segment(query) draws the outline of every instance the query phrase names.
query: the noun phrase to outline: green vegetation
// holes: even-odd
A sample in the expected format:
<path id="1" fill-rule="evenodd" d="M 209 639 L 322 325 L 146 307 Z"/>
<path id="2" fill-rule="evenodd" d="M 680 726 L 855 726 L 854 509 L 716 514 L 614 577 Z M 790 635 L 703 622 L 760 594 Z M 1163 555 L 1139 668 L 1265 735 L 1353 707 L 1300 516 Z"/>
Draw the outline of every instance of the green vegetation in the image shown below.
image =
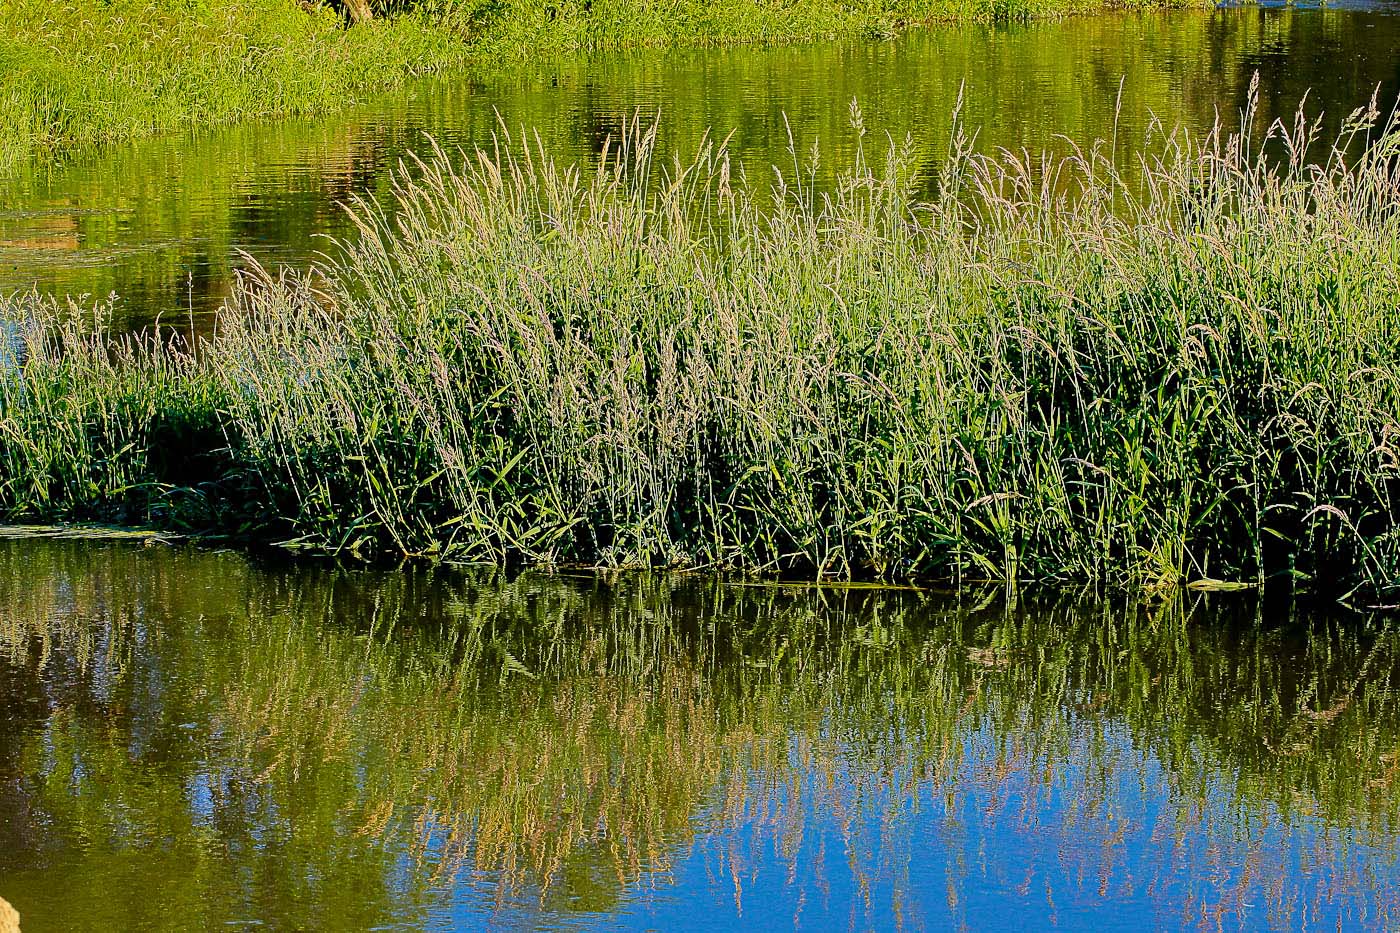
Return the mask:
<path id="1" fill-rule="evenodd" d="M 1371 903 L 1389 911 L 1400 808 L 1400 728 L 1391 684 L 1400 656 L 1400 635 L 1380 620 L 1304 626 L 1266 622 L 1246 601 L 1223 613 L 1175 598 L 1160 605 L 978 602 L 861 592 L 822 594 L 633 575 L 611 582 L 482 573 L 267 572 L 232 554 L 72 542 L 0 542 L 0 662 L 21 702 L 0 726 L 0 763 L 11 775 L 16 817 L 0 826 L 6 893 L 27 916 L 59 929 L 215 927 L 253 913 L 273 928 L 361 929 L 424 916 L 462 897 L 507 912 L 515 904 L 564 916 L 614 910 L 667 878 L 694 851 L 702 852 L 716 901 L 753 903 L 749 887 L 776 867 L 790 896 L 823 904 L 820 865 L 859 884 L 856 909 L 959 918 L 969 890 L 1015 890 L 1028 866 L 1038 878 L 1029 896 L 1111 904 L 1125 885 L 1152 890 L 1161 916 L 1237 899 L 1279 929 L 1297 928 L 1316 904 Z M 934 868 L 947 859 L 948 891 L 910 882 L 910 863 Z M 1018 834 L 1025 841 L 1012 865 L 972 855 Z M 459 870 L 490 880 L 452 887 Z M 674 879 L 693 898 L 706 880 Z"/>
<path id="2" fill-rule="evenodd" d="M 1120 163 L 1129 169 L 1153 115 L 1168 113 L 1185 125 L 1208 129 L 1217 103 L 1245 99 L 1253 61 L 1281 41 L 1298 50 L 1331 45 L 1351 14 L 1300 10 L 1260 16 L 1239 10 L 1212 16 L 1088 16 L 1023 26 L 922 30 L 897 42 L 746 49 L 737 53 L 614 54 L 572 57 L 535 69 L 509 69 L 481 81 L 445 80 L 416 83 L 329 117 L 248 122 L 213 132 L 152 137 L 0 180 L 0 203 L 12 208 L 0 218 L 0 283 L 34 283 L 52 295 L 118 295 L 111 326 L 130 330 L 190 312 L 207 319 L 229 294 L 239 246 L 257 242 L 257 253 L 297 267 L 307 265 L 326 244 L 320 234 L 344 237 L 354 231 L 338 204 L 357 191 L 391 202 L 390 173 L 404 152 L 430 152 L 424 131 L 448 140 L 489 141 L 499 110 L 511 124 L 537 128 L 557 161 L 591 164 L 604 137 L 620 128 L 615 102 L 635 94 L 664 103 L 662 150 L 693 152 L 707 127 L 738 128 L 733 150 L 752 171 L 764 171 L 787 150 L 783 100 L 807 99 L 798 128 L 804 143 L 817 138 L 830 165 L 848 164 L 853 143 L 844 109 L 850 98 L 879 100 L 877 132 L 913 133 L 921 161 L 934 162 L 948 150 L 948 115 L 967 76 L 966 122 L 979 127 L 978 147 L 1064 151 L 1056 134 L 1086 142 L 1119 126 Z M 1374 90 L 1373 70 L 1337 75 L 1327 55 L 1299 55 L 1285 82 L 1275 75 L 1260 118 L 1287 115 L 1310 87 L 1328 89 L 1307 99 L 1329 113 L 1328 129 Z M 1400 18 L 1381 18 L 1374 27 L 1347 31 L 1361 58 L 1379 70 L 1400 41 Z"/>
<path id="3" fill-rule="evenodd" d="M 0 172 L 28 158 L 81 143 L 106 141 L 256 116 L 324 113 L 422 74 L 471 65 L 480 69 L 578 51 L 675 44 L 704 45 L 886 35 L 915 23 L 945 20 L 993 20 L 1062 14 L 1112 6 L 1155 7 L 1197 0 L 915 0 L 803 0 L 790 4 L 766 0 L 686 1 L 664 5 L 641 0 L 434 0 L 372 4 L 381 16 L 347 26 L 365 0 L 337 4 L 292 0 L 3 0 L 0 4 Z"/>
<path id="4" fill-rule="evenodd" d="M 886 38 L 915 25 L 954 22 L 992 22 L 1074 14 L 1107 9 L 1157 9 L 1176 6 L 1207 6 L 1197 0 L 795 0 L 789 3 L 772 0 L 682 0 L 665 4 L 636 0 L 445 0 L 446 23 L 458 33 L 479 36 L 479 49 L 487 61 L 519 59 L 523 53 L 551 55 L 642 46 L 651 47 L 775 43 L 850 38 Z"/>
<path id="5" fill-rule="evenodd" d="M 331 10 L 305 11 L 293 0 L 234 0 L 230 2 L 123 0 L 54 3 L 47 0 L 3 0 L 0 4 L 0 170 L 22 158 L 72 144 L 115 139 L 253 116 L 320 112 L 342 106 L 357 96 L 402 82 L 407 77 L 461 63 L 466 58 L 461 42 L 431 27 L 421 18 L 405 17 L 346 30 Z"/>
<path id="6" fill-rule="evenodd" d="M 191 355 L 160 335 L 111 339 L 41 299 L 15 299 L 5 316 L 17 321 L 0 396 L 0 501 L 11 519 L 98 519 L 218 532 L 342 556 L 721 568 L 825 578 L 1067 580 L 1137 587 L 1216 579 L 1390 595 L 1400 583 L 1395 433 L 1400 422 L 1400 134 L 1359 111 L 1348 125 L 1372 144 L 1348 158 L 1344 139 L 1329 158 L 1306 128 L 1161 140 L 1132 187 L 1122 181 L 1109 145 L 1046 166 L 972 154 L 962 135 L 940 171 L 933 200 L 911 201 L 906 153 L 893 146 L 878 167 L 860 150 L 833 190 L 821 194 L 798 159 L 771 190 L 733 173 L 722 146 L 661 171 L 652 164 L 654 132 L 630 131 L 590 175 L 508 140 L 459 168 L 445 155 L 400 182 L 394 219 L 361 204 L 362 235 L 339 263 L 309 278 L 246 281 L 212 339 Z"/>

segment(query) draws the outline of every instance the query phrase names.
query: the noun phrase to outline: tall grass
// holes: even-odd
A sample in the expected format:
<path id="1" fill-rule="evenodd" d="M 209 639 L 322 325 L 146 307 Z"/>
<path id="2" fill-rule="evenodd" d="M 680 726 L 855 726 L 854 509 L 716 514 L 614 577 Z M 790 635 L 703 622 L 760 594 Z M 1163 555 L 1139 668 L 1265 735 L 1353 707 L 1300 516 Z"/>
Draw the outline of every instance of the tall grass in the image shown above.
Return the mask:
<path id="1" fill-rule="evenodd" d="M 1371 108 L 1353 115 L 1347 139 L 1321 146 L 1307 122 L 1193 138 L 1165 133 L 1129 187 L 1107 144 L 1056 162 L 977 153 L 960 133 L 927 200 L 913 200 L 909 153 L 895 144 L 874 159 L 863 148 L 832 190 L 818 191 L 800 158 L 769 186 L 733 173 L 723 145 L 708 145 L 694 161 L 655 166 L 655 128 L 633 126 L 592 172 L 555 164 L 537 145 L 509 138 L 461 163 L 445 153 L 401 176 L 394 215 L 360 203 L 361 237 L 318 276 L 249 279 L 206 346 L 194 357 L 150 341 L 119 344 L 34 322 L 25 328 L 0 408 L 0 500 L 13 517 L 88 515 L 167 521 L 191 500 L 169 477 L 184 469 L 258 512 L 244 530 L 337 555 L 722 568 L 823 577 L 1073 580 L 1124 586 L 1276 578 L 1311 588 L 1387 595 L 1400 583 L 1396 495 L 1400 302 L 1400 135 Z M 221 466 L 149 465 L 173 422 L 223 434 Z"/>

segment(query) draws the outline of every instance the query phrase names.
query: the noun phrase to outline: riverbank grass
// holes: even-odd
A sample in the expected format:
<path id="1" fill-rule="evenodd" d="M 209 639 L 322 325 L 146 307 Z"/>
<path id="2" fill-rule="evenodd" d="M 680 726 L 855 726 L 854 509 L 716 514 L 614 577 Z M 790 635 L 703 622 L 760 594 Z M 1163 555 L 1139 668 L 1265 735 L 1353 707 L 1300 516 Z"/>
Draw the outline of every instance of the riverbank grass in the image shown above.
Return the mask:
<path id="1" fill-rule="evenodd" d="M 663 5 L 641 0 L 592 0 L 558 3 L 548 0 L 513 0 L 508 4 L 450 3 L 444 6 L 443 24 L 458 34 L 473 36 L 478 57 L 487 61 L 519 62 L 524 56 L 559 55 L 642 47 L 707 46 L 786 43 L 852 39 L 875 40 L 890 38 L 910 28 L 940 24 L 1009 22 L 1117 10 L 1157 10 L 1175 8 L 1207 8 L 1201 0 L 901 0 L 799 0 L 781 5 L 763 0 L 726 0 L 720 3 L 685 0 Z"/>
<path id="2" fill-rule="evenodd" d="M 447 0 L 356 2 L 382 14 L 351 27 L 333 4 L 311 0 L 83 0 L 57 4 L 43 0 L 8 0 L 0 6 L 0 172 L 78 146 L 257 117 L 326 113 L 421 75 L 449 70 L 513 68 L 551 56 L 646 46 L 695 46 L 887 37 L 915 25 L 939 22 L 994 22 L 1128 7 L 1144 9 L 1203 4 L 1201 0 L 955 0 L 802 0 L 788 5 L 759 0 L 658 4 L 636 0 Z"/>
<path id="3" fill-rule="evenodd" d="M 401 17 L 348 29 L 330 8 L 306 10 L 291 0 L 235 0 L 225 3 L 176 3 L 165 0 L 53 3 L 42 0 L 8 0 L 0 6 L 0 170 L 31 157 L 71 147 L 254 117 L 319 113 L 333 110 L 417 76 L 464 63 L 465 44 L 419 17 Z"/>
<path id="4" fill-rule="evenodd" d="M 1107 145 L 1046 164 L 974 153 L 961 133 L 925 197 L 916 195 L 908 150 L 861 150 L 833 188 L 821 191 L 796 160 L 771 186 L 734 172 L 724 147 L 707 145 L 693 161 L 655 165 L 655 131 L 633 125 L 593 172 L 570 167 L 503 133 L 495 149 L 462 160 L 444 153 L 399 179 L 393 216 L 366 203 L 355 208 L 363 236 L 317 275 L 246 280 L 212 339 L 190 354 L 155 336 L 114 339 L 69 322 L 41 299 L 10 300 L 15 337 L 0 403 L 0 503 L 11 520 L 81 519 L 215 529 L 343 557 L 457 559 L 726 569 L 817 578 L 1060 580 L 1112 585 L 1280 582 L 1333 592 L 1393 596 L 1400 581 L 1400 456 L 1400 133 L 1359 112 L 1335 150 L 1301 122 L 1266 134 L 1164 135 L 1129 185 Z"/>

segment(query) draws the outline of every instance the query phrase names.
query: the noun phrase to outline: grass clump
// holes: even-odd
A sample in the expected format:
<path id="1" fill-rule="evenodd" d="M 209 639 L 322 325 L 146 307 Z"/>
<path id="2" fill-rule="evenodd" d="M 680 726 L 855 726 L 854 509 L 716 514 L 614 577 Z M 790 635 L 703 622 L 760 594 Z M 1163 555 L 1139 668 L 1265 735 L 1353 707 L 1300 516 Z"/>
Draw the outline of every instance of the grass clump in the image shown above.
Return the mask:
<path id="1" fill-rule="evenodd" d="M 797 161 L 767 186 L 733 173 L 722 145 L 662 170 L 653 165 L 655 132 L 633 127 L 592 173 L 554 164 L 544 152 L 506 137 L 462 164 L 445 154 L 400 178 L 394 215 L 360 204 L 361 238 L 317 277 L 249 280 L 221 319 L 219 333 L 193 357 L 152 342 L 118 344 L 75 334 L 57 354 L 29 335 L 0 410 L 0 499 L 11 518 L 169 519 L 187 507 L 176 483 L 149 475 L 169 421 L 223 436 L 222 453 L 163 473 L 196 477 L 258 514 L 237 518 L 246 532 L 337 555 L 720 568 L 825 578 L 1070 580 L 1119 585 L 1286 579 L 1307 587 L 1391 593 L 1400 581 L 1395 434 L 1400 428 L 1400 136 L 1371 109 L 1348 122 L 1349 141 L 1370 141 L 1353 157 L 1342 140 L 1327 155 L 1305 122 L 1253 134 L 1165 135 L 1129 187 L 1108 145 L 1046 164 L 974 153 L 961 133 L 926 199 L 915 198 L 909 153 L 894 145 L 877 161 L 860 152 L 832 190 L 817 191 L 814 166 Z M 197 520 L 234 521 L 207 508 Z"/>
<path id="2" fill-rule="evenodd" d="M 31 297 L 1 302 L 9 313 L 0 347 L 0 406 L 5 413 L 0 429 L 3 434 L 3 499 L 20 511 L 73 521 L 131 521 L 138 516 L 162 527 L 207 529 L 237 525 L 205 511 L 231 490 L 220 404 L 225 395 L 214 373 L 159 335 L 105 337 L 105 310 Z"/>

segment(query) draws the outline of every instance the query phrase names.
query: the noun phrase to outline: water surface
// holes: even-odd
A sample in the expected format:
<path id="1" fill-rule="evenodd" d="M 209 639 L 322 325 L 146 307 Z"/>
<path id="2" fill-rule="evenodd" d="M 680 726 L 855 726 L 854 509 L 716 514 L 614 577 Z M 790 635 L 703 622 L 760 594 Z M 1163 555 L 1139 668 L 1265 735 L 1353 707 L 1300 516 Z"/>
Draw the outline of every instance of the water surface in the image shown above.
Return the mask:
<path id="1" fill-rule="evenodd" d="M 855 143 L 848 105 L 858 99 L 873 137 L 912 135 L 920 163 L 931 169 L 947 151 L 951 115 L 961 93 L 964 124 L 979 129 L 978 146 L 1065 152 L 1069 144 L 1114 137 L 1128 166 L 1155 122 L 1202 131 L 1219 119 L 1235 125 L 1254 74 L 1260 76 L 1260 128 L 1277 116 L 1290 117 L 1306 93 L 1313 111 L 1326 111 L 1329 129 L 1377 90 L 1386 109 L 1400 93 L 1400 23 L 1395 4 L 1348 3 L 1319 10 L 1265 5 L 1200 12 L 1082 17 L 1053 22 L 928 30 L 890 41 L 719 50 L 617 53 L 550 63 L 493 77 L 425 82 L 340 115 L 192 132 L 78 153 L 66 163 L 0 180 L 0 292 L 33 285 L 55 294 L 119 295 L 118 324 L 127 327 L 207 315 L 224 300 L 241 250 L 270 265 L 304 266 L 329 245 L 324 238 L 351 232 L 338 204 L 355 194 L 387 194 L 389 172 L 406 155 L 428 151 L 430 135 L 449 147 L 487 145 L 500 117 L 510 127 L 530 127 L 561 159 L 588 161 L 634 111 L 662 114 L 662 151 L 692 151 L 706 129 L 731 138 L 735 152 L 761 177 L 773 163 L 790 170 L 789 133 L 803 155 L 813 141 L 822 144 L 827 166 L 842 162 Z"/>
<path id="2" fill-rule="evenodd" d="M 134 929 L 881 929 L 1393 929 L 1400 920 L 1400 718 L 1394 689 L 1400 640 L 1386 620 L 1292 615 L 1243 601 L 1092 602 L 727 584 L 713 579 L 556 577 L 445 570 L 386 574 L 260 565 L 240 556 L 178 546 L 0 541 L 0 893 L 21 910 L 26 932 Z"/>

